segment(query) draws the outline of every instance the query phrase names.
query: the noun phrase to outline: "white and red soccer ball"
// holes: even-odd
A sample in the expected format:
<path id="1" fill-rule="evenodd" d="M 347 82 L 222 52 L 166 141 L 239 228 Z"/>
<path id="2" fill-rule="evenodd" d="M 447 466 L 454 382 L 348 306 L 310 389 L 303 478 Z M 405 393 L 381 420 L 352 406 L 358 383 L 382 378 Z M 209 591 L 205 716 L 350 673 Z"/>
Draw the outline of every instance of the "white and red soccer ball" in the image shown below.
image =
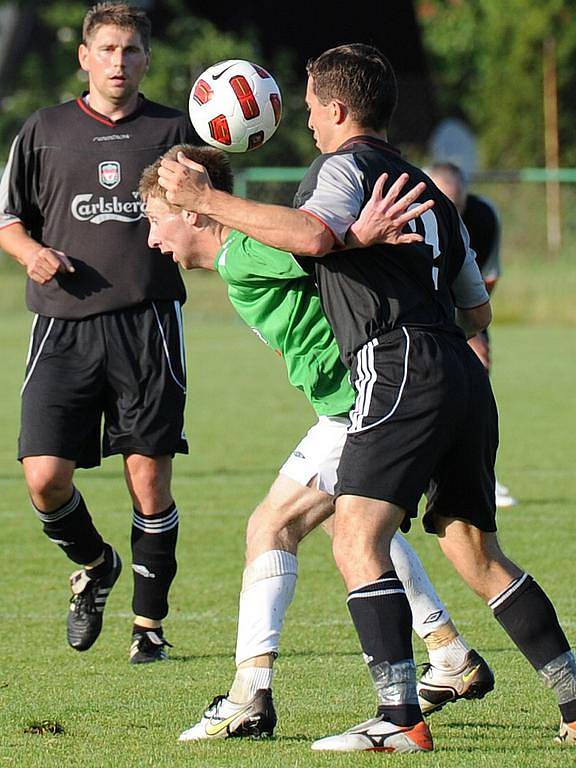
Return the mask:
<path id="1" fill-rule="evenodd" d="M 209 145 L 231 152 L 246 152 L 260 147 L 273 135 L 281 119 L 282 103 L 280 90 L 273 77 L 262 67 L 243 60 L 226 60 L 209 67 L 197 78 L 190 93 L 189 110 L 191 121 L 199 136 Z"/>

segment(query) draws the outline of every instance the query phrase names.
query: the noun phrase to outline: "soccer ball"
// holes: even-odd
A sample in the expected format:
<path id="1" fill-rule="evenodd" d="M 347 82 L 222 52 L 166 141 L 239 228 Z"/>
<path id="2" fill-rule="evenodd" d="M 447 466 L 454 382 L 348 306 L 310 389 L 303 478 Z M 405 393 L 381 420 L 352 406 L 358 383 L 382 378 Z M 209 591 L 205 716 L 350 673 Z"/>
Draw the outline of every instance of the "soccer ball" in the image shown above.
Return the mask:
<path id="1" fill-rule="evenodd" d="M 196 80 L 191 91 L 189 101 L 189 111 L 192 124 L 201 138 L 210 145 L 230 152 L 245 152 L 261 147 L 274 133 L 281 119 L 282 105 L 280 90 L 273 77 L 262 67 L 243 60 L 226 60 L 209 67 Z"/>

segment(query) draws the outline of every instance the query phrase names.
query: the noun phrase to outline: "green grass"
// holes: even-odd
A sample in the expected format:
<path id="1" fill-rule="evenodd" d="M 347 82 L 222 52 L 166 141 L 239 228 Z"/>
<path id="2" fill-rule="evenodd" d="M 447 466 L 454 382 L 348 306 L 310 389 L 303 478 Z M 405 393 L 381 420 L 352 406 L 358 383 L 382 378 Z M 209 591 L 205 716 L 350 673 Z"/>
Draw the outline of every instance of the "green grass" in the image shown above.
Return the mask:
<path id="1" fill-rule="evenodd" d="M 174 644 L 171 662 L 142 669 L 128 666 L 131 579 L 128 566 L 109 600 L 103 634 L 94 649 L 81 655 L 66 647 L 64 628 L 69 564 L 44 538 L 30 508 L 15 455 L 20 386 L 31 317 L 22 309 L 22 281 L 11 269 L 4 269 L 0 318 L 0 391 L 4 392 L 0 413 L 0 766 L 38 766 L 198 768 L 374 765 L 391 760 L 406 766 L 511 766 L 520 768 L 567 765 L 575 757 L 551 743 L 558 717 L 554 701 L 487 611 L 458 580 L 440 554 L 435 541 L 416 526 L 410 536 L 464 635 L 488 658 L 498 678 L 495 692 L 482 702 L 460 702 L 431 718 L 437 748 L 433 755 L 394 757 L 382 755 L 323 756 L 310 753 L 310 740 L 345 727 L 371 714 L 374 699 L 344 603 L 345 592 L 332 563 L 325 535 L 316 532 L 302 545 L 299 590 L 287 619 L 275 684 L 279 724 L 274 741 L 178 745 L 176 737 L 217 693 L 226 691 L 232 678 L 237 600 L 243 558 L 243 531 L 248 514 L 267 489 L 281 461 L 313 420 L 310 408 L 287 386 L 282 365 L 234 316 L 224 302 L 223 287 L 214 275 L 191 275 L 187 317 L 187 342 L 190 385 L 187 424 L 192 454 L 176 460 L 174 490 L 182 516 L 178 575 L 173 589 L 167 635 Z M 497 325 L 494 329 L 494 383 L 501 410 L 502 443 L 498 473 L 522 504 L 500 514 L 501 537 L 510 555 L 535 574 L 553 599 L 572 643 L 576 632 L 574 587 L 576 488 L 574 461 L 576 327 L 554 326 L 551 312 L 543 325 Z M 95 471 L 78 473 L 77 481 L 105 536 L 114 542 L 128 565 L 130 507 L 123 483 L 120 462 L 114 458 Z M 419 662 L 424 660 L 421 644 L 416 643 Z M 64 732 L 52 735 L 57 723 Z"/>

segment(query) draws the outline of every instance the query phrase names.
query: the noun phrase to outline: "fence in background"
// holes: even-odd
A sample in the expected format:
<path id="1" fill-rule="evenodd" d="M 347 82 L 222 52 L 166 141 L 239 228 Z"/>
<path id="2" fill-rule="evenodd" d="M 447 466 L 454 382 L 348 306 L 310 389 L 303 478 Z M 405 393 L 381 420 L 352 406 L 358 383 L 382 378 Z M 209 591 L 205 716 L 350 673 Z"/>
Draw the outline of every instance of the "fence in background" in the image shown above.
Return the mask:
<path id="1" fill-rule="evenodd" d="M 499 210 L 502 223 L 503 239 L 503 256 L 506 261 L 555 259 L 559 254 L 549 247 L 551 221 L 557 223 L 561 242 L 560 256 L 576 256 L 576 168 L 565 168 L 552 172 L 542 168 L 526 168 L 515 171 L 493 171 L 474 174 L 470 182 L 470 189 L 491 199 Z M 257 167 L 241 170 L 236 173 L 235 190 L 238 195 L 262 201 L 290 205 L 296 189 L 306 170 L 298 167 Z M 558 185 L 560 205 L 558 210 L 550 210 L 550 185 Z"/>

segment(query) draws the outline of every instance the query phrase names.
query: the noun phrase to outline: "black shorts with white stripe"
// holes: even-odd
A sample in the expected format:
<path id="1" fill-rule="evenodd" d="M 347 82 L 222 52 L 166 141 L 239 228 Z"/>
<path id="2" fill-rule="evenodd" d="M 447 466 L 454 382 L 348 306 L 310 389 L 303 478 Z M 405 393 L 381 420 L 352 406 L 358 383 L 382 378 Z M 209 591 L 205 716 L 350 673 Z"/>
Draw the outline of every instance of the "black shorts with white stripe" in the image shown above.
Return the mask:
<path id="1" fill-rule="evenodd" d="M 456 334 L 403 327 L 368 343 L 358 352 L 351 373 L 357 396 L 350 427 L 339 466 L 336 495 L 354 495 L 387 501 L 404 509 L 407 514 L 403 528 L 409 528 L 409 519 L 416 516 L 419 502 L 424 492 L 429 496 L 423 524 L 430 533 L 435 531 L 434 514 L 465 519 L 485 531 L 496 531 L 495 516 L 494 465 L 498 441 L 498 416 L 489 380 L 481 363 L 462 337 Z"/>
<path id="2" fill-rule="evenodd" d="M 170 455 L 189 452 L 184 431 L 184 414 L 186 379 L 181 309 L 179 301 L 150 301 L 133 307 L 79 320 L 68 320 L 37 316 L 33 325 L 25 378 L 22 390 L 22 410 L 18 457 L 49 455 L 76 461 L 76 466 L 86 468 L 98 465 L 102 455 L 135 453 L 150 456 Z M 102 417 L 105 422 L 101 441 Z"/>

